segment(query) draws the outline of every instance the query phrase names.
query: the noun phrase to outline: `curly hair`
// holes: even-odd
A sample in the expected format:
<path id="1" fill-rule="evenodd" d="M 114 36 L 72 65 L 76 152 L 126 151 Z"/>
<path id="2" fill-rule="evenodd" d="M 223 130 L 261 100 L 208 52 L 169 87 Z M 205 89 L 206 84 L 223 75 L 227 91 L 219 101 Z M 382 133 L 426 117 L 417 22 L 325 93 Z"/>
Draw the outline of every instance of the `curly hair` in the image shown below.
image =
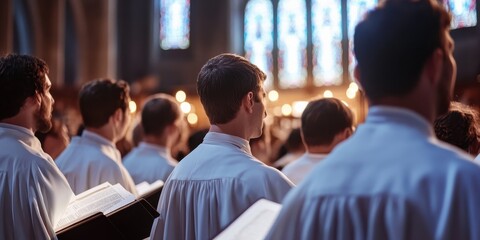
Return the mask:
<path id="1" fill-rule="evenodd" d="M 9 54 L 0 58 L 0 120 L 12 117 L 18 114 L 26 99 L 38 93 L 43 94 L 45 91 L 45 77 L 49 71 L 47 64 L 42 60 L 33 56 L 25 55 Z"/>
<path id="2" fill-rule="evenodd" d="M 438 139 L 456 146 L 468 152 L 470 147 L 478 145 L 478 139 L 480 135 L 479 118 L 479 113 L 471 107 L 458 102 L 452 102 L 449 110 L 447 113 L 440 116 L 435 120 L 434 125 L 435 133 Z"/>

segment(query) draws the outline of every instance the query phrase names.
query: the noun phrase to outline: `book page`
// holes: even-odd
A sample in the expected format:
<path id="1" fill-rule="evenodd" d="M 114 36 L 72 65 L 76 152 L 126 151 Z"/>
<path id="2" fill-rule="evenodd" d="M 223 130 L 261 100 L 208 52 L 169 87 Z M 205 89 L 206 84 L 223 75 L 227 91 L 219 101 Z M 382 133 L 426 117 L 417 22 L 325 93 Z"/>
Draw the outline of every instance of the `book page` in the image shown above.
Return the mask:
<path id="1" fill-rule="evenodd" d="M 249 208 L 228 227 L 217 236 L 213 240 L 243 240 L 264 239 L 273 224 L 281 209 L 281 205 L 277 203 L 264 199 L 260 199 Z"/>
<path id="2" fill-rule="evenodd" d="M 147 192 L 150 186 L 150 184 L 148 182 L 144 181 L 140 183 L 135 186 L 138 194 L 140 196 L 144 194 L 146 192 Z"/>
<path id="3" fill-rule="evenodd" d="M 68 206 L 63 216 L 57 224 L 56 229 L 58 230 L 71 224 L 74 222 L 79 220 L 84 217 L 97 212 L 101 212 L 105 215 L 135 200 L 135 196 L 126 190 L 119 184 L 112 185 L 107 182 L 88 190 L 74 197 Z"/>
<path id="4" fill-rule="evenodd" d="M 163 186 L 164 184 L 165 183 L 161 180 L 158 180 L 150 184 L 145 181 L 140 183 L 136 185 L 137 192 L 139 196 L 143 196 L 149 193 L 153 190 L 157 189 Z"/>

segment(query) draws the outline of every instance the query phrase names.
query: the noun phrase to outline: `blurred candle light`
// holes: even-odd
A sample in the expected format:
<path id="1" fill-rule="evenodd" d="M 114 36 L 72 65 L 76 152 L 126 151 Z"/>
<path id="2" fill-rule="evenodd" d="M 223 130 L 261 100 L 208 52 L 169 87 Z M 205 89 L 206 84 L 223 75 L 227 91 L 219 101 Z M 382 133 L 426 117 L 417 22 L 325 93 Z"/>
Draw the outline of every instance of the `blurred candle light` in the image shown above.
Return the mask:
<path id="1" fill-rule="evenodd" d="M 292 108 L 290 104 L 285 104 L 283 105 L 282 106 L 282 110 L 281 108 L 282 113 L 284 116 L 288 116 L 291 115 L 292 111 Z"/>
<path id="2" fill-rule="evenodd" d="M 346 96 L 350 99 L 354 99 L 356 96 L 356 94 L 358 90 L 359 89 L 355 90 L 354 88 L 350 88 L 350 86 L 346 91 Z"/>
<path id="3" fill-rule="evenodd" d="M 332 98 L 333 96 L 333 92 L 329 90 L 326 90 L 325 92 L 324 90 L 323 97 L 328 98 Z"/>
<path id="4" fill-rule="evenodd" d="M 137 107 L 136 103 L 132 100 L 130 101 L 129 102 L 129 107 L 130 113 L 135 113 L 137 109 Z"/>
<path id="5" fill-rule="evenodd" d="M 184 91 L 180 90 L 175 94 L 175 96 L 176 100 L 181 103 L 183 103 L 186 99 L 186 93 Z"/>
<path id="6" fill-rule="evenodd" d="M 187 102 L 182 102 L 180 105 L 180 107 L 183 113 L 184 112 L 186 114 L 190 113 L 190 112 L 192 108 L 191 104 Z"/>
<path id="7" fill-rule="evenodd" d="M 355 89 L 354 90 L 356 93 L 359 89 L 358 86 L 355 82 L 351 82 L 349 85 L 349 88 Z"/>
<path id="8" fill-rule="evenodd" d="M 295 117 L 300 118 L 308 103 L 308 101 L 294 101 L 292 105 L 292 116 Z"/>
<path id="9" fill-rule="evenodd" d="M 271 102 L 274 102 L 278 100 L 279 98 L 279 93 L 275 90 L 271 90 L 270 92 L 269 90 L 268 97 Z"/>
<path id="10" fill-rule="evenodd" d="M 189 113 L 187 116 L 187 120 L 189 124 L 193 125 L 197 124 L 198 120 L 198 116 L 194 113 Z"/>

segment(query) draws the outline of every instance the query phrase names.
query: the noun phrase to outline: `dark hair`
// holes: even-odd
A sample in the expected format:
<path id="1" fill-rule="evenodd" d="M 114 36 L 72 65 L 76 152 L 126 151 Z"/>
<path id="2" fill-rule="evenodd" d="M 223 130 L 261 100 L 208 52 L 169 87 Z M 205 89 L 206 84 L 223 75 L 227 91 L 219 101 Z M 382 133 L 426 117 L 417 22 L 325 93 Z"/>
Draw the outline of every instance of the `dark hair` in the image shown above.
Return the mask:
<path id="1" fill-rule="evenodd" d="M 346 105 L 336 98 L 324 98 L 309 102 L 301 117 L 301 129 L 304 141 L 307 146 L 315 146 L 329 144 L 331 143 L 336 135 L 347 128 L 353 128 L 353 115 L 351 110 Z"/>
<path id="2" fill-rule="evenodd" d="M 201 129 L 195 132 L 189 136 L 187 143 L 188 147 L 190 152 L 194 150 L 196 147 L 202 143 L 205 136 L 208 133 L 209 129 L 207 128 L 203 129 Z"/>
<path id="3" fill-rule="evenodd" d="M 82 116 L 85 127 L 89 127 L 98 128 L 106 124 L 115 111 L 120 108 L 124 112 L 127 110 L 130 100 L 128 83 L 122 80 L 116 81 L 109 79 L 97 79 L 85 84 L 80 91 L 79 98 L 80 111 Z"/>
<path id="4" fill-rule="evenodd" d="M 440 116 L 434 121 L 434 128 L 436 136 L 441 140 L 456 146 L 468 152 L 470 147 L 476 145 L 480 136 L 479 115 L 473 108 L 458 102 L 452 102 L 449 110 L 447 113 Z"/>
<path id="5" fill-rule="evenodd" d="M 211 124 L 222 124 L 231 121 L 236 115 L 240 108 L 242 98 L 249 92 L 253 92 L 255 97 L 255 101 L 260 101 L 258 94 L 261 84 L 267 76 L 256 66 L 243 57 L 232 54 L 221 54 L 209 60 L 202 68 L 198 76 L 197 83 L 197 91 L 200 97 L 201 102 L 209 119 Z"/>
<path id="6" fill-rule="evenodd" d="M 147 135 L 159 135 L 163 133 L 164 129 L 168 126 L 172 124 L 181 116 L 181 112 L 178 105 L 176 101 L 172 96 L 165 94 L 156 94 L 151 97 L 145 104 L 142 110 L 142 116 L 141 121 L 144 132 Z"/>
<path id="7" fill-rule="evenodd" d="M 291 151 L 304 150 L 304 147 L 301 135 L 301 131 L 299 128 L 295 128 L 293 129 L 292 129 L 286 140 L 284 145 L 288 151 Z"/>
<path id="8" fill-rule="evenodd" d="M 46 89 L 45 78 L 49 71 L 46 63 L 42 60 L 33 56 L 25 55 L 10 54 L 0 58 L 0 120 L 12 117 L 18 114 L 25 101 L 27 98 L 35 95 L 35 93 L 44 94 Z"/>
<path id="9" fill-rule="evenodd" d="M 424 65 L 435 49 L 440 48 L 445 51 L 444 45 L 445 41 L 444 32 L 449 27 L 451 17 L 441 5 L 436 0 L 386 0 L 375 9 L 369 12 L 364 20 L 356 26 L 354 38 L 354 51 L 357 59 L 360 72 L 360 82 L 368 98 L 373 101 L 378 100 L 386 96 L 402 96 L 410 92 L 416 85 Z"/>

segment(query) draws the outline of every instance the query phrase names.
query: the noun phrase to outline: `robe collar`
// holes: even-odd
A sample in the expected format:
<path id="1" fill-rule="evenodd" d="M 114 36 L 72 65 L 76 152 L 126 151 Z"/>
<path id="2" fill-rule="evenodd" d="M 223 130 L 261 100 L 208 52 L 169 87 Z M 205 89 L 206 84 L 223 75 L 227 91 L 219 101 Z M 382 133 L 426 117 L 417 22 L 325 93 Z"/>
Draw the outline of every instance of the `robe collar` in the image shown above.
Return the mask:
<path id="1" fill-rule="evenodd" d="M 35 148 L 41 149 L 41 145 L 39 140 L 35 137 L 34 133 L 29 129 L 16 125 L 5 123 L 0 123 L 0 134 L 5 133 L 13 136 L 17 138 L 26 143 L 26 144 Z"/>
<path id="2" fill-rule="evenodd" d="M 424 135 L 428 137 L 435 137 L 435 134 L 431 123 L 430 123 L 423 117 L 417 113 L 408 109 L 404 108 L 395 107 L 389 106 L 374 106 L 369 109 L 366 121 L 366 123 L 378 124 L 381 123 L 389 123 L 408 126 L 408 127 L 416 130 Z"/>
<path id="3" fill-rule="evenodd" d="M 237 149 L 239 149 L 250 155 L 252 155 L 249 143 L 248 141 L 242 138 L 235 136 L 227 134 L 215 132 L 208 132 L 204 138 L 203 143 L 207 144 L 220 145 L 228 146 L 233 147 Z"/>
<path id="4" fill-rule="evenodd" d="M 145 149 L 152 150 L 157 152 L 163 157 L 167 159 L 171 159 L 171 154 L 170 150 L 162 146 L 145 142 L 140 142 L 140 143 L 138 146 L 139 149 Z"/>
<path id="5" fill-rule="evenodd" d="M 87 142 L 91 142 L 98 145 L 105 153 L 109 154 L 111 154 L 107 152 L 110 151 L 112 155 L 111 156 L 114 160 L 119 162 L 120 163 L 122 158 L 120 153 L 119 151 L 113 142 L 96 133 L 86 130 L 85 129 L 82 133 L 81 139 L 87 141 Z"/>
<path id="6" fill-rule="evenodd" d="M 86 130 L 84 130 L 81 137 L 90 141 L 92 141 L 97 143 L 100 145 L 107 145 L 112 147 L 116 149 L 116 147 L 113 143 L 113 142 L 107 139 L 100 135 L 90 131 Z"/>
<path id="7" fill-rule="evenodd" d="M 304 155 L 311 159 L 316 160 L 321 160 L 328 156 L 328 154 L 320 153 L 311 153 L 307 151 Z"/>

